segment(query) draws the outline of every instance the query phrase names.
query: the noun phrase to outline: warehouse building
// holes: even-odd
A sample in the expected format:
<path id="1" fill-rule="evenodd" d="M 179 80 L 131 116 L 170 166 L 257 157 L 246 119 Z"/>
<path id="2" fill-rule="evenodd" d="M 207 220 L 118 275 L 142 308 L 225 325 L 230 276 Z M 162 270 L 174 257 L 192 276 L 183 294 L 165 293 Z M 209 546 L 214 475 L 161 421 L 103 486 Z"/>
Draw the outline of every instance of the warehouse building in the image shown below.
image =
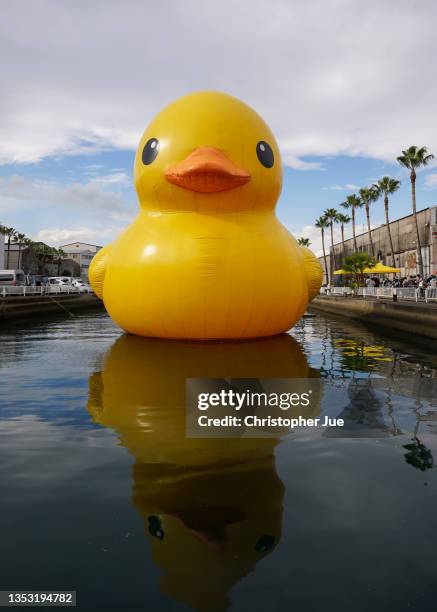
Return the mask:
<path id="1" fill-rule="evenodd" d="M 374 256 L 383 263 L 401 269 L 400 276 L 403 277 L 418 274 L 418 266 L 416 230 L 413 215 L 411 214 L 391 222 L 390 227 L 394 253 L 391 253 L 390 242 L 387 230 L 386 224 L 371 230 L 374 248 Z M 432 206 L 417 212 L 424 276 L 437 273 L 437 206 Z M 329 231 L 325 238 L 325 244 L 327 255 L 328 269 L 332 271 L 340 268 L 344 260 L 343 253 L 343 246 L 341 242 L 334 244 L 334 252 L 329 246 Z M 361 252 L 371 253 L 368 231 L 356 235 L 357 249 Z M 344 256 L 347 257 L 355 252 L 353 237 L 344 242 Z M 323 257 L 318 258 L 324 269 Z"/>

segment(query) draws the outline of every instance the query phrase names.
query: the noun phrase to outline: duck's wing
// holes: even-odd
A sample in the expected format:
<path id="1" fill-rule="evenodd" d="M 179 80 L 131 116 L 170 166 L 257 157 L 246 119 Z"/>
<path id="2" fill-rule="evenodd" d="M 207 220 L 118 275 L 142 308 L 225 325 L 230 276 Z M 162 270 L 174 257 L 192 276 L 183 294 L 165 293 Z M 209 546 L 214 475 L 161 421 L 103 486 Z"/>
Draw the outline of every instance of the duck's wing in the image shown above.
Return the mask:
<path id="1" fill-rule="evenodd" d="M 101 299 L 103 299 L 103 292 L 104 280 L 109 256 L 112 249 L 112 244 L 109 244 L 96 253 L 91 262 L 89 269 L 89 280 L 92 288 L 97 296 Z"/>
<path id="2" fill-rule="evenodd" d="M 319 261 L 312 251 L 308 247 L 300 246 L 302 257 L 303 255 L 304 267 L 307 279 L 309 298 L 310 302 L 318 294 L 323 281 L 323 270 Z"/>

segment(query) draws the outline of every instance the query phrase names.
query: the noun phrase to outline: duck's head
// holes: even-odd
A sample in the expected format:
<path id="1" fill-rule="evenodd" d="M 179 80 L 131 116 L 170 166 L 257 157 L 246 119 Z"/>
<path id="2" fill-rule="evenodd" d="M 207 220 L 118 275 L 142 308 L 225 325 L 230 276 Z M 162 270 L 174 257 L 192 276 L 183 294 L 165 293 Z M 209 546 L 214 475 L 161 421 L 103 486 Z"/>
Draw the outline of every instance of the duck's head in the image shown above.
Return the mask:
<path id="1" fill-rule="evenodd" d="M 228 94 L 207 91 L 190 94 L 177 100 L 162 110 L 146 129 L 140 142 L 135 159 L 135 185 L 142 208 L 156 210 L 236 211 L 258 209 L 273 209 L 280 193 L 282 180 L 282 166 L 278 146 L 268 126 L 252 108 Z"/>

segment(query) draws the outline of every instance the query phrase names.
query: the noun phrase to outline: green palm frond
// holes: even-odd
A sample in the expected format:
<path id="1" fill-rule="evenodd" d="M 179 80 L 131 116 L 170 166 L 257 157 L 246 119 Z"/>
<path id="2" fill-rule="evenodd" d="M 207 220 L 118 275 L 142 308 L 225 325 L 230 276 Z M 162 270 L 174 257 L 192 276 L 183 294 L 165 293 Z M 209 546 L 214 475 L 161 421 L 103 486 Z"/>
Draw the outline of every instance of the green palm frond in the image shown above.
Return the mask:
<path id="1" fill-rule="evenodd" d="M 401 182 L 398 180 L 387 176 L 383 176 L 373 187 L 379 192 L 380 195 L 388 196 L 386 195 L 392 194 L 400 188 Z"/>
<path id="2" fill-rule="evenodd" d="M 341 213 L 338 213 L 338 214 L 337 218 L 339 223 L 344 224 L 346 224 L 350 222 L 351 221 L 351 217 L 349 215 Z"/>
<path id="3" fill-rule="evenodd" d="M 428 165 L 434 158 L 434 154 L 428 154 L 427 147 L 424 146 L 420 148 L 414 145 L 407 149 L 402 151 L 402 155 L 398 156 L 397 159 L 398 163 L 405 167 L 411 171 L 415 171 L 415 169 L 424 166 Z"/>
<path id="4" fill-rule="evenodd" d="M 370 187 L 363 188 L 359 190 L 360 197 L 362 201 L 366 206 L 370 205 L 370 203 L 375 202 L 378 198 L 379 196 L 378 191 L 374 186 L 370 186 Z"/>
<path id="5" fill-rule="evenodd" d="M 344 202 L 339 205 L 346 209 L 359 208 L 363 206 L 363 203 L 361 199 L 355 194 L 350 194 L 352 195 L 347 196 Z"/>
<path id="6" fill-rule="evenodd" d="M 326 220 L 326 217 L 322 215 L 315 221 L 315 226 L 320 229 L 324 229 L 328 227 L 329 227 L 329 222 L 327 218 Z"/>
<path id="7" fill-rule="evenodd" d="M 329 220 L 329 223 L 333 223 L 337 222 L 338 211 L 334 208 L 329 208 L 325 210 L 323 214 L 324 214 L 325 218 Z"/>

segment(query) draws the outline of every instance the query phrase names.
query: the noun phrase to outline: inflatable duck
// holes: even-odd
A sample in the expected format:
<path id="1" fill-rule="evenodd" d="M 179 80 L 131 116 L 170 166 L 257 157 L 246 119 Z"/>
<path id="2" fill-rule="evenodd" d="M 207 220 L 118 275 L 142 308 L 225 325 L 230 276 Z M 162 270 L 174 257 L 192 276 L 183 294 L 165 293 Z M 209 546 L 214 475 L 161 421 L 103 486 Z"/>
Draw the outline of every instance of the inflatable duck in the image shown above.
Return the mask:
<path id="1" fill-rule="evenodd" d="M 250 439 L 188 438 L 185 431 L 185 381 L 187 377 L 258 378 L 297 378 L 318 377 L 318 372 L 311 369 L 299 344 L 289 334 L 248 342 L 219 343 L 172 342 L 123 335 L 111 348 L 105 357 L 101 370 L 90 377 L 88 409 L 94 421 L 117 432 L 121 445 L 127 448 L 135 460 L 132 471 L 133 484 L 132 499 L 144 522 L 144 530 L 151 547 L 153 559 L 160 570 L 160 587 L 163 593 L 195 610 L 215 611 L 228 609 L 228 593 L 236 583 L 255 568 L 256 564 L 274 550 L 281 536 L 283 485 L 276 472 L 274 452 L 279 438 Z M 312 415 L 319 414 L 320 402 L 314 402 Z"/>
<path id="2" fill-rule="evenodd" d="M 134 176 L 141 211 L 133 222 L 115 241 L 98 252 L 91 264 L 89 274 L 91 285 L 116 323 L 127 332 L 142 336 L 178 339 L 238 339 L 270 336 L 289 330 L 304 312 L 309 300 L 317 293 L 322 281 L 322 269 L 311 251 L 302 249 L 275 217 L 275 206 L 281 190 L 282 168 L 278 146 L 269 128 L 253 109 L 230 95 L 216 92 L 201 92 L 188 95 L 167 106 L 151 123 L 142 137 L 135 159 Z"/>

